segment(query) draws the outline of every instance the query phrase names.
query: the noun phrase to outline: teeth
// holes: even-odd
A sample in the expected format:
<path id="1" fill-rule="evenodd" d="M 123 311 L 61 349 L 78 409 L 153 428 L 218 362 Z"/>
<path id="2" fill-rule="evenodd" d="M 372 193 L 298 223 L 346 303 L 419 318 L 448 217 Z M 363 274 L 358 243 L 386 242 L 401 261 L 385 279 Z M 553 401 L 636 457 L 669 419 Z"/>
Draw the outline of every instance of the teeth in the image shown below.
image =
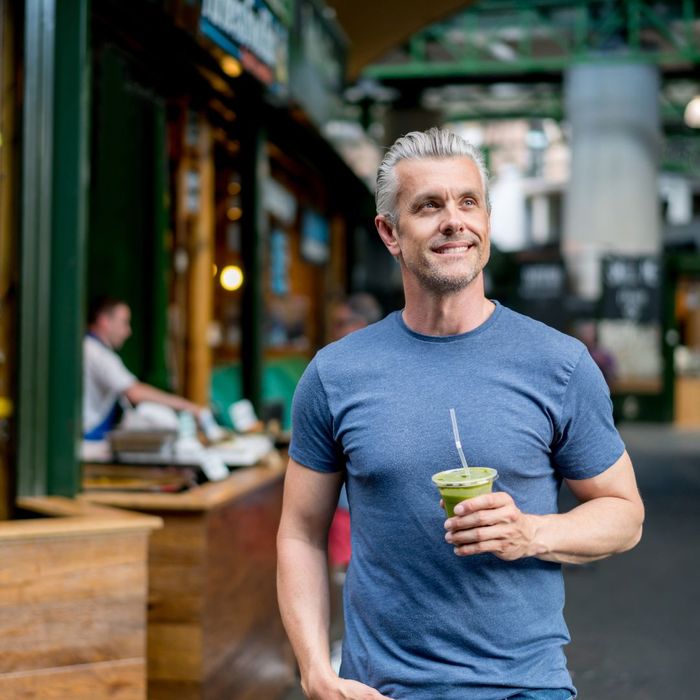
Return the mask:
<path id="1" fill-rule="evenodd" d="M 439 249 L 436 251 L 440 254 L 456 254 L 465 252 L 469 250 L 469 246 L 462 246 L 458 247 L 454 247 L 443 249 Z"/>

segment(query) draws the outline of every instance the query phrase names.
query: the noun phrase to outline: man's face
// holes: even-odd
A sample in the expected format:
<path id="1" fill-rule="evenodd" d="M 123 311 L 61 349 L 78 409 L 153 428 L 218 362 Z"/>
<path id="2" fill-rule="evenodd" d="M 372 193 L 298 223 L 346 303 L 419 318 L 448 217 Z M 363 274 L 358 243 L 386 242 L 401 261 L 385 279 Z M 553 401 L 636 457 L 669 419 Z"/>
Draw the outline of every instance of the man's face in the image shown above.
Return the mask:
<path id="1" fill-rule="evenodd" d="M 478 168 L 469 157 L 453 157 L 441 159 L 403 160 L 396 165 L 399 188 L 397 202 L 398 221 L 393 227 L 380 215 L 376 220 L 378 229 L 389 251 L 399 260 L 404 273 L 417 281 L 422 288 L 440 295 L 451 294 L 465 288 L 480 276 L 490 254 L 489 217 L 484 189 Z"/>
<path id="2" fill-rule="evenodd" d="M 360 329 L 368 325 L 364 320 L 355 314 L 347 304 L 342 303 L 335 306 L 332 313 L 332 339 L 337 340 L 356 330 Z"/>
<path id="3" fill-rule="evenodd" d="M 100 320 L 100 326 L 110 346 L 115 349 L 119 349 L 130 336 L 132 332 L 130 324 L 130 319 L 131 315 L 129 307 L 121 303 L 110 311 L 101 315 Z"/>

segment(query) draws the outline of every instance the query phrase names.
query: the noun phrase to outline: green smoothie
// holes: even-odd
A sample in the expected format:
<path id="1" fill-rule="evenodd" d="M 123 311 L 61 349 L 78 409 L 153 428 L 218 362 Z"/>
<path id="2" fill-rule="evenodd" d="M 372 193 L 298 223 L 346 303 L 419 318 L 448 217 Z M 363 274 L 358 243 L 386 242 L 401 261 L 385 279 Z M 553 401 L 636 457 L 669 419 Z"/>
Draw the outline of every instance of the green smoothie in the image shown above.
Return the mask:
<path id="1" fill-rule="evenodd" d="M 469 467 L 470 476 L 466 479 L 463 468 L 451 469 L 437 473 L 432 476 L 432 480 L 438 488 L 444 503 L 445 510 L 448 517 L 452 517 L 454 513 L 454 507 L 460 502 L 492 491 L 493 482 L 497 477 L 497 471 L 491 468 L 479 467 Z"/>

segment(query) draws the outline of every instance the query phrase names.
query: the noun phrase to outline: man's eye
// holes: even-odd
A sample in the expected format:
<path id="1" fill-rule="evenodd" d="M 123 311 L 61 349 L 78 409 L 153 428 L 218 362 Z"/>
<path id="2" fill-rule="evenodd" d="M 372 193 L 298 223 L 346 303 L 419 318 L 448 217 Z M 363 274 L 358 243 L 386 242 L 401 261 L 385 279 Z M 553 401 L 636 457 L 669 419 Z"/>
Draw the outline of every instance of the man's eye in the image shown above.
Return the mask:
<path id="1" fill-rule="evenodd" d="M 432 201 L 428 201 L 423 204 L 423 208 L 435 208 L 437 205 Z"/>
<path id="2" fill-rule="evenodd" d="M 476 200 L 470 197 L 466 197 L 464 201 L 464 204 L 468 206 L 474 206 L 477 204 Z"/>

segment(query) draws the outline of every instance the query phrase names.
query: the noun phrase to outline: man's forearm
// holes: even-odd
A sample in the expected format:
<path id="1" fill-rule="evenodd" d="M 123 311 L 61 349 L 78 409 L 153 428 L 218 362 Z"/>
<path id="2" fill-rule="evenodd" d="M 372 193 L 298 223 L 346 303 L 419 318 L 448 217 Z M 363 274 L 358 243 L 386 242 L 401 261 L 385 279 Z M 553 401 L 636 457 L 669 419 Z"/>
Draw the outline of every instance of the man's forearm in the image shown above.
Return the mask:
<path id="1" fill-rule="evenodd" d="M 185 398 L 163 391 L 145 383 L 139 382 L 128 389 L 125 393 L 128 399 L 135 404 L 145 401 L 149 401 L 161 404 L 169 407 L 175 410 L 190 411 L 194 413 L 198 412 L 200 407 Z"/>
<path id="2" fill-rule="evenodd" d="M 322 684 L 324 678 L 332 678 L 334 673 L 330 664 L 329 641 L 329 625 L 330 611 L 327 562 L 325 550 L 305 540 L 281 535 L 278 538 L 278 561 L 277 584 L 279 604 L 283 622 L 297 659 L 305 692 L 310 693 L 310 686 Z"/>
<path id="3" fill-rule="evenodd" d="M 639 504 L 622 498 L 612 497 L 604 497 L 595 499 L 582 504 L 566 513 L 540 516 L 530 515 L 535 529 L 532 554 L 541 559 L 554 562 L 580 564 L 604 558 L 611 555 L 629 550 L 637 544 L 641 538 L 643 518 L 643 507 Z"/>

